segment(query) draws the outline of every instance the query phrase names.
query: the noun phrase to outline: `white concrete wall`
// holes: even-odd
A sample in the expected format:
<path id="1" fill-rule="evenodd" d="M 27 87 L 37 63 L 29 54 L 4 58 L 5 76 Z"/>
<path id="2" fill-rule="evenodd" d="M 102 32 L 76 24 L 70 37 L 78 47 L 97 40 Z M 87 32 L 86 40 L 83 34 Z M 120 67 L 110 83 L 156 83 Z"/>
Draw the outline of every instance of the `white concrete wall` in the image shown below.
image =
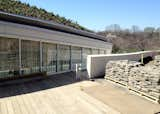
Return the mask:
<path id="1" fill-rule="evenodd" d="M 97 49 L 110 50 L 112 49 L 112 44 L 107 42 L 102 41 L 90 38 L 77 35 L 70 34 L 62 32 L 55 31 L 31 26 L 18 24 L 8 22 L 0 21 L 0 36 L 5 37 L 12 38 L 16 38 L 32 40 L 48 42 L 50 42 L 67 45 L 83 47 L 93 48 Z"/>
<path id="2" fill-rule="evenodd" d="M 149 51 L 137 52 L 133 53 L 119 54 L 114 54 L 98 55 L 89 55 L 87 58 L 87 71 L 90 79 L 91 78 L 102 76 L 106 75 L 105 74 L 105 69 L 106 63 L 110 60 L 130 60 L 137 61 L 141 59 L 141 55 L 143 54 L 143 57 L 151 56 L 153 57 L 159 53 L 160 51 L 160 50 L 155 50 L 157 51 Z"/>

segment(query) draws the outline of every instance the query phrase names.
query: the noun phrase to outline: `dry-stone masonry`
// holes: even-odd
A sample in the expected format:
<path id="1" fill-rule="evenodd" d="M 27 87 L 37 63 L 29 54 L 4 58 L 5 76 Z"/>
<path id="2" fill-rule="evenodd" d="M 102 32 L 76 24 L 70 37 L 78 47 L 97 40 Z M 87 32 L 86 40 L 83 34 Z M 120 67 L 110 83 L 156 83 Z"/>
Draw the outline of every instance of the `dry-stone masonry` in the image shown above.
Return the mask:
<path id="1" fill-rule="evenodd" d="M 120 83 L 124 85 L 126 85 L 131 88 L 137 91 L 142 92 L 149 96 L 158 100 L 159 98 L 160 100 L 160 56 L 156 56 L 154 61 L 151 62 L 143 66 L 141 63 L 133 61 L 123 60 L 113 61 L 109 61 L 106 66 L 106 71 L 105 78 Z"/>
<path id="2" fill-rule="evenodd" d="M 121 60 L 117 61 L 109 61 L 106 66 L 106 75 L 105 77 L 114 81 L 121 83 L 125 85 L 129 85 L 128 84 L 129 79 L 128 81 L 130 70 L 130 69 L 134 67 L 138 67 L 142 64 L 141 63 L 133 61 L 124 60 Z"/>

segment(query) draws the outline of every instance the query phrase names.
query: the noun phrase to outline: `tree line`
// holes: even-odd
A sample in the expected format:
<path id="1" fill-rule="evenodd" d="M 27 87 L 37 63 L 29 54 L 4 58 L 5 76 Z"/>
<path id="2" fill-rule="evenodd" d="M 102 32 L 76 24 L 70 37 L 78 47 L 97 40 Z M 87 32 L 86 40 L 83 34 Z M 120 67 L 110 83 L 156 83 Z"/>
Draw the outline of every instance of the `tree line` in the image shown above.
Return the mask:
<path id="1" fill-rule="evenodd" d="M 131 28 L 127 29 L 123 29 L 117 24 L 113 24 L 106 27 L 106 30 L 98 32 L 97 34 L 99 34 L 105 36 L 107 41 L 113 43 L 113 53 L 120 53 L 133 52 L 137 51 L 152 50 L 156 50 L 160 49 L 160 27 L 157 28 L 153 27 L 145 27 L 143 30 L 138 27 L 139 26 L 133 25 Z"/>
<path id="2" fill-rule="evenodd" d="M 160 45 L 160 27 L 156 28 L 152 27 L 145 27 L 142 31 L 138 26 L 134 25 L 128 29 L 123 29 L 117 24 L 113 24 L 106 27 L 106 30 L 98 32 L 96 33 L 106 37 L 106 41 L 113 43 L 113 53 L 118 53 L 133 52 L 137 51 L 150 50 L 159 49 Z M 76 22 L 72 21 L 71 19 L 67 19 L 64 17 L 58 15 L 51 12 L 45 11 L 47 10 L 40 8 L 35 7 L 37 6 L 30 6 L 30 5 L 26 3 L 22 3 L 21 1 L 17 0 L 0 0 L 0 11 L 2 11 L 19 15 L 32 17 L 41 19 L 55 22 L 61 24 L 69 26 L 73 28 L 90 32 L 94 32 L 80 25 Z"/>

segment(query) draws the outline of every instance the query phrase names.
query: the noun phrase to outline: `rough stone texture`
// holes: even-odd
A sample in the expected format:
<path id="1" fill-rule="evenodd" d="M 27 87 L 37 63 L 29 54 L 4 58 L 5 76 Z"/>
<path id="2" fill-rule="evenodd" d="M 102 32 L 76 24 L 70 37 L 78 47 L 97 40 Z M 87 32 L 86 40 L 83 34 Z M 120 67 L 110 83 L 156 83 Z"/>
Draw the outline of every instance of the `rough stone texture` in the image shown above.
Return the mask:
<path id="1" fill-rule="evenodd" d="M 120 83 L 128 86 L 133 89 L 138 90 L 136 91 L 142 92 L 148 95 L 157 99 L 160 99 L 160 61 L 159 57 L 155 57 L 155 60 L 144 66 L 141 65 L 141 63 L 133 61 L 124 60 L 114 61 L 109 61 L 106 66 L 106 72 L 105 77 L 107 80 L 107 78 Z"/>
<path id="2" fill-rule="evenodd" d="M 160 60 L 160 55 L 156 55 L 158 56 L 155 56 L 155 60 Z"/>
<path id="3" fill-rule="evenodd" d="M 109 61 L 106 66 L 106 76 L 104 77 L 109 78 L 117 82 L 117 81 L 125 85 L 129 84 L 128 83 L 128 78 L 130 71 L 131 68 L 140 66 L 141 64 L 141 63 L 133 61 L 123 60 L 120 60 L 116 61 Z"/>

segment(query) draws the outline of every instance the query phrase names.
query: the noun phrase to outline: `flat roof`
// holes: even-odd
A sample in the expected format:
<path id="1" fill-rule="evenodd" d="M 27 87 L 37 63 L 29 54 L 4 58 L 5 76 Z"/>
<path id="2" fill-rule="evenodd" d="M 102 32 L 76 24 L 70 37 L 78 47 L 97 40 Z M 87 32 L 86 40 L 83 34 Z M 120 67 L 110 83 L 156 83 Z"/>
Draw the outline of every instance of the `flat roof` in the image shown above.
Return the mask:
<path id="1" fill-rule="evenodd" d="M 100 36 L 102 35 L 98 35 L 94 33 L 88 32 L 81 30 L 76 29 L 71 27 L 56 23 L 52 22 L 53 21 L 48 21 L 36 18 L 24 16 L 8 13 L 0 11 L 0 20 L 16 23 L 21 24 L 34 26 L 47 29 L 59 31 L 72 34 L 77 35 L 78 35 L 90 38 L 99 40 L 107 42 L 106 37 Z"/>

